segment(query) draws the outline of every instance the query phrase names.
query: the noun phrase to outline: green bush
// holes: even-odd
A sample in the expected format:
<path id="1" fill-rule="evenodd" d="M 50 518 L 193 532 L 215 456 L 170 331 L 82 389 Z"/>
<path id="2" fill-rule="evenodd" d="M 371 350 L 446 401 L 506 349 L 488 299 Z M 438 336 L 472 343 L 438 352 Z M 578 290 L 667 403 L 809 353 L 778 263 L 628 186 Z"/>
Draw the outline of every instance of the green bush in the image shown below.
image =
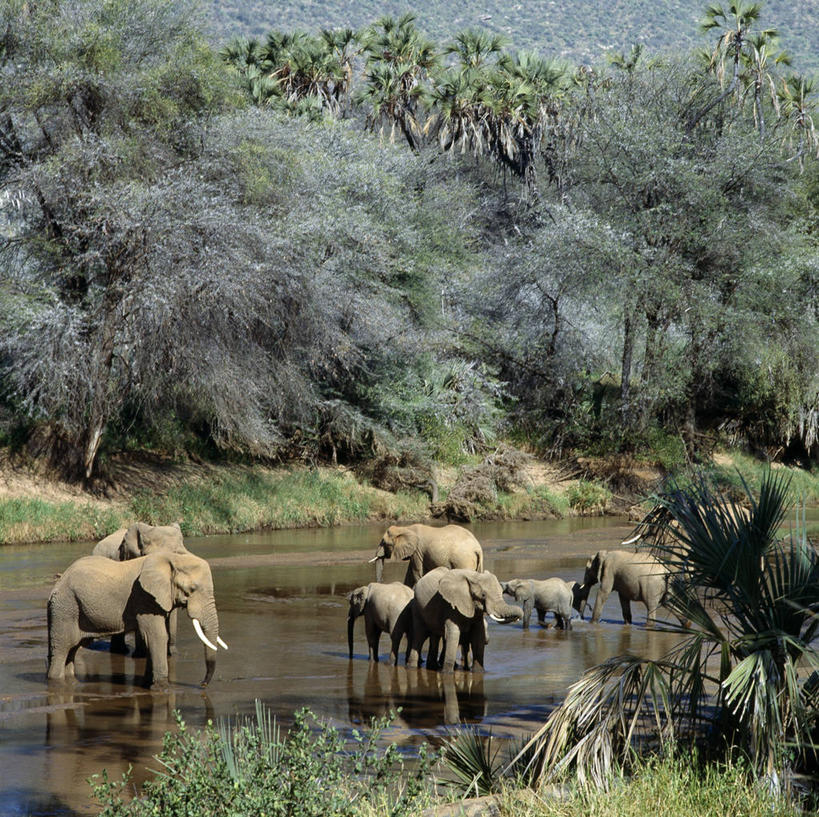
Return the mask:
<path id="1" fill-rule="evenodd" d="M 579 513 L 587 514 L 591 512 L 604 512 L 611 498 L 611 491 L 601 484 L 580 479 L 575 485 L 570 486 L 567 492 L 567 497 L 570 507 Z"/>
<path id="2" fill-rule="evenodd" d="M 369 731 L 353 730 L 351 747 L 338 730 L 319 722 L 307 708 L 296 713 L 292 727 L 284 738 L 269 712 L 257 701 L 255 719 L 246 719 L 236 725 L 224 722 L 215 727 L 210 721 L 204 730 L 190 730 L 177 712 L 178 731 L 165 734 L 162 752 L 156 758 L 162 767 L 132 800 L 128 797 L 130 772 L 119 781 L 109 780 L 105 771 L 90 779 L 94 797 L 102 805 L 101 817 L 138 817 L 171 816 L 222 817 L 351 817 L 376 813 L 396 817 L 416 813 L 430 801 L 428 782 L 431 759 L 422 745 L 418 764 L 410 771 L 405 770 L 394 742 L 379 750 L 378 741 L 389 720 L 373 721 Z"/>

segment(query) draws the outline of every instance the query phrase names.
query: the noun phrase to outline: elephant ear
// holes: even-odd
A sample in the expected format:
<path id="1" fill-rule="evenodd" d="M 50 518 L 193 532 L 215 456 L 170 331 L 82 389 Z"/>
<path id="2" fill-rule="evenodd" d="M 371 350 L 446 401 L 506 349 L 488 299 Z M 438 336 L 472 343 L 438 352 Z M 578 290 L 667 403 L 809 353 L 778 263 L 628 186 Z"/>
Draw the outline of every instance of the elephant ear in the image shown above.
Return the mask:
<path id="1" fill-rule="evenodd" d="M 450 574 L 442 578 L 438 586 L 439 593 L 454 609 L 467 618 L 472 618 L 477 612 L 472 596 L 471 584 L 464 576 Z"/>
<path id="2" fill-rule="evenodd" d="M 400 560 L 405 560 L 411 558 L 418 548 L 418 536 L 414 532 L 404 529 L 390 528 L 394 544 L 393 553 L 394 557 Z"/>
<path id="3" fill-rule="evenodd" d="M 169 557 L 161 553 L 156 553 L 145 557 L 138 578 L 138 582 L 144 591 L 153 597 L 161 608 L 167 612 L 173 608 L 174 599 L 172 586 L 173 566 Z"/>

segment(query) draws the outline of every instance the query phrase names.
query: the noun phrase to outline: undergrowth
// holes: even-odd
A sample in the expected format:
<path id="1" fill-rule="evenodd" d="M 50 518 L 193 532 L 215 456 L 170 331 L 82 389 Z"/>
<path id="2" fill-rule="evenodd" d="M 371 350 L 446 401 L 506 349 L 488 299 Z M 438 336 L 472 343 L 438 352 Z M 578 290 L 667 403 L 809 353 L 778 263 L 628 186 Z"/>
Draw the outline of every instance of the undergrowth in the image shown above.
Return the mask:
<path id="1" fill-rule="evenodd" d="M 204 730 L 191 730 L 176 712 L 177 730 L 166 733 L 154 776 L 133 796 L 129 773 L 120 780 L 109 780 L 105 771 L 91 778 L 92 794 L 101 807 L 100 817 L 134 817 L 175 816 L 218 817 L 368 817 L 375 814 L 398 817 L 417 813 L 431 801 L 430 776 L 431 757 L 423 747 L 412 771 L 405 768 L 395 743 L 378 746 L 390 719 L 373 720 L 369 731 L 354 730 L 349 741 L 335 728 L 322 723 L 307 708 L 296 712 L 293 725 L 284 737 L 267 709 L 257 700 L 255 718 L 247 718 L 235 724 L 223 721 L 215 727 L 210 721 Z"/>

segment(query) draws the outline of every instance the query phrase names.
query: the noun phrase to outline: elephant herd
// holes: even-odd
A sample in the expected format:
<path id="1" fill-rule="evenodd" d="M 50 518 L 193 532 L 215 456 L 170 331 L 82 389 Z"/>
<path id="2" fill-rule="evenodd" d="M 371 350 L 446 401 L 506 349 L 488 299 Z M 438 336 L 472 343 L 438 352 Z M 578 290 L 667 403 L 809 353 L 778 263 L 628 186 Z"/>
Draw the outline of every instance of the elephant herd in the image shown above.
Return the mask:
<path id="1" fill-rule="evenodd" d="M 391 640 L 390 662 L 398 664 L 400 643 L 406 638 L 406 665 L 417 668 L 423 646 L 429 640 L 426 667 L 452 672 L 460 645 L 464 668 L 484 666 L 484 653 L 488 638 L 485 615 L 503 624 L 521 619 L 526 630 L 534 609 L 542 626 L 547 613 L 552 612 L 558 628 L 571 629 L 572 609 L 583 615 L 591 588 L 599 583 L 591 620 L 598 623 L 608 596 L 617 591 L 625 623 L 631 624 L 631 601 L 640 601 L 646 606 L 648 622 L 653 620 L 668 594 L 669 570 L 648 553 L 601 549 L 587 561 L 583 582 L 568 582 L 562 579 L 512 579 L 503 583 L 484 569 L 481 545 L 471 532 L 457 525 L 438 527 L 417 524 L 404 527 L 392 526 L 386 530 L 371 562 L 376 562 L 376 581 L 357 588 L 348 595 L 349 609 L 347 618 L 349 655 L 352 659 L 354 620 L 363 615 L 370 661 L 379 661 L 379 637 L 385 632 Z M 383 562 L 391 557 L 410 561 L 404 582 L 381 583 Z M 505 603 L 504 594 L 513 598 L 521 607 Z"/>
<path id="2" fill-rule="evenodd" d="M 423 646 L 428 642 L 425 667 L 453 671 L 460 648 L 463 667 L 483 666 L 488 634 L 486 616 L 502 624 L 522 619 L 526 629 L 533 609 L 544 626 L 546 613 L 553 612 L 557 627 L 571 629 L 572 609 L 583 615 L 591 587 L 600 583 L 591 620 L 597 623 L 608 595 L 618 592 L 625 622 L 631 624 L 630 602 L 639 601 L 646 605 L 650 621 L 668 593 L 668 570 L 645 552 L 601 551 L 588 560 L 583 582 L 567 582 L 562 579 L 512 579 L 503 583 L 485 569 L 481 545 L 471 532 L 457 524 L 440 527 L 416 524 L 387 528 L 375 552 L 376 580 L 349 593 L 348 646 L 352 658 L 355 619 L 364 617 L 370 661 L 378 661 L 380 634 L 390 636 L 390 662 L 398 664 L 400 643 L 406 638 L 406 666 L 419 667 Z M 124 651 L 124 634 L 135 632 L 136 652 L 147 656 L 145 683 L 158 690 L 168 686 L 168 655 L 175 651 L 177 610 L 185 608 L 204 647 L 206 685 L 213 675 L 217 649 L 228 649 L 221 637 L 209 563 L 186 549 L 179 525 L 158 526 L 136 523 L 101 540 L 90 555 L 76 560 L 58 578 L 48 598 L 48 679 L 55 682 L 73 679 L 76 650 L 99 637 L 111 637 L 112 651 Z M 383 562 L 391 557 L 409 562 L 404 582 L 381 583 Z M 518 605 L 506 603 L 504 594 L 513 598 Z"/>
<path id="3" fill-rule="evenodd" d="M 77 650 L 99 637 L 111 637 L 113 650 L 124 650 L 124 633 L 135 632 L 138 653 L 142 649 L 147 657 L 145 683 L 153 689 L 162 689 L 168 686 L 168 655 L 175 651 L 177 609 L 185 608 L 192 621 L 194 629 L 205 646 L 205 676 L 201 685 L 207 685 L 213 675 L 217 648 L 228 649 L 220 635 L 211 571 L 208 562 L 185 549 L 179 525 L 157 526 L 137 523 L 100 540 L 92 554 L 74 561 L 58 578 L 50 594 L 47 605 L 48 639 L 48 680 L 53 681 L 71 680 L 74 675 L 74 661 Z"/>

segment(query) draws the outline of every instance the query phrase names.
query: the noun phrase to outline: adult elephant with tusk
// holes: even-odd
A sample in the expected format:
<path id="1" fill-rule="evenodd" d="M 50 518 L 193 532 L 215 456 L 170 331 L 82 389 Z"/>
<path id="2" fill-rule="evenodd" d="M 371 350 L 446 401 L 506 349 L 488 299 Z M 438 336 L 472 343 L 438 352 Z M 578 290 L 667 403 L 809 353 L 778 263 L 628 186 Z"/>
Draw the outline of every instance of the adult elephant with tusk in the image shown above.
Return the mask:
<path id="1" fill-rule="evenodd" d="M 189 553 L 178 554 L 159 552 L 119 563 L 101 556 L 85 556 L 71 564 L 57 581 L 48 599 L 48 679 L 54 681 L 73 679 L 75 655 L 79 647 L 97 637 L 132 631 L 138 631 L 146 645 L 148 656 L 144 683 L 154 689 L 162 689 L 168 686 L 167 619 L 171 610 L 185 608 L 192 620 L 195 631 L 204 644 L 206 672 L 201 686 L 207 685 L 213 676 L 217 647 L 228 648 L 219 635 L 219 625 L 210 568 L 206 561 Z"/>
<path id="2" fill-rule="evenodd" d="M 471 647 L 473 665 L 483 669 L 486 638 L 484 615 L 504 624 L 521 618 L 521 609 L 504 602 L 500 584 L 494 574 L 466 569 L 451 569 L 441 566 L 424 575 L 415 586 L 412 609 L 413 619 L 413 640 L 407 663 L 407 667 L 417 667 L 421 649 L 425 640 L 430 639 L 427 663 L 428 668 L 437 668 L 437 646 L 442 637 L 445 642 L 445 654 L 442 664 L 443 671 L 449 672 L 454 669 L 456 653 L 459 645 Z"/>
<path id="3" fill-rule="evenodd" d="M 461 568 L 483 572 L 483 551 L 476 537 L 468 530 L 458 525 L 432 526 L 421 524 L 406 526 L 391 525 L 383 535 L 374 557 L 370 562 L 376 564 L 376 581 L 382 581 L 384 560 L 393 557 L 397 559 L 409 561 L 404 583 L 412 588 L 422 576 L 438 567 Z"/>

